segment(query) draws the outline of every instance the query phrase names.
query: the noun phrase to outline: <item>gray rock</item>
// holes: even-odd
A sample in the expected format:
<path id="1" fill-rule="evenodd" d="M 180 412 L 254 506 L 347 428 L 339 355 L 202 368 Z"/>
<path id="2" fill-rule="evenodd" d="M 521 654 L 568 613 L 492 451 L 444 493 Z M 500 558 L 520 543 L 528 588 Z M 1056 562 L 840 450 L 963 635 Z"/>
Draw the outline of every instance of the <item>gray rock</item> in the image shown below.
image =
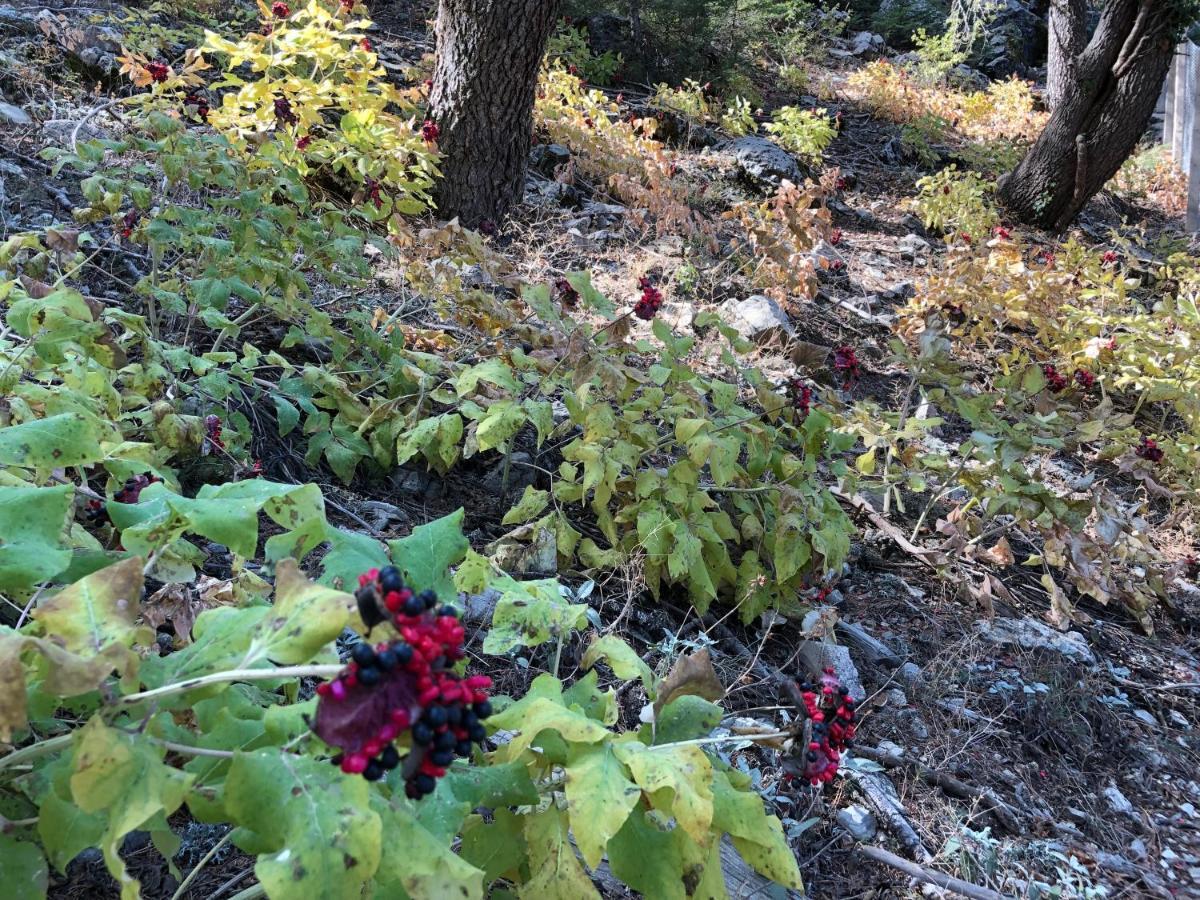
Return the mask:
<path id="1" fill-rule="evenodd" d="M 911 282 L 905 281 L 894 284 L 889 288 L 881 292 L 881 297 L 890 302 L 901 302 L 910 298 L 915 295 L 915 288 Z"/>
<path id="2" fill-rule="evenodd" d="M 1083 636 L 1077 632 L 1058 632 L 1042 622 L 1028 618 L 1017 619 L 1001 617 L 976 622 L 976 631 L 987 642 L 998 645 L 1017 646 L 1026 650 L 1044 650 L 1057 653 L 1071 660 L 1095 666 L 1096 658 Z"/>
<path id="3" fill-rule="evenodd" d="M 529 454 L 523 451 L 514 451 L 508 460 L 501 459 L 484 478 L 482 484 L 490 493 L 501 497 L 506 466 L 508 470 L 507 491 L 509 495 L 520 495 L 525 488 L 536 484 L 538 471 L 532 465 L 533 461 Z"/>
<path id="4" fill-rule="evenodd" d="M 1103 790 L 1102 795 L 1110 808 L 1117 814 L 1126 816 L 1132 818 L 1136 818 L 1136 812 L 1134 806 L 1116 786 L 1115 784 L 1111 784 Z"/>
<path id="5" fill-rule="evenodd" d="M 5 102 L 0 102 L 0 120 L 8 124 L 18 126 L 31 124 L 33 120 L 22 108 Z"/>
<path id="6" fill-rule="evenodd" d="M 908 699 L 904 691 L 898 688 L 892 688 L 887 691 L 888 704 L 898 708 L 908 707 Z"/>
<path id="7" fill-rule="evenodd" d="M 578 191 L 572 186 L 558 181 L 544 179 L 536 177 L 530 177 L 526 183 L 524 198 L 524 202 L 532 206 L 550 207 L 565 206 L 576 206 L 579 201 Z"/>
<path id="8" fill-rule="evenodd" d="M 571 155 L 569 149 L 562 145 L 556 144 L 540 144 L 532 148 L 530 155 L 530 164 L 533 169 L 548 178 L 552 178 L 555 173 L 556 168 L 569 162 Z"/>
<path id="9" fill-rule="evenodd" d="M 763 295 L 753 295 L 744 299 L 731 299 L 721 305 L 720 312 L 725 321 L 745 338 L 761 342 L 782 336 L 794 336 L 794 330 L 785 312 L 776 301 Z"/>
<path id="10" fill-rule="evenodd" d="M 985 73 L 994 78 L 1004 78 L 1014 74 L 1024 74 L 1029 67 L 1036 64 L 1040 29 L 1044 29 L 1044 25 L 1038 15 L 1026 4 L 1018 0 L 1001 0 L 993 6 L 992 18 L 986 31 L 986 45 L 981 53 L 981 58 L 987 60 L 981 67 Z"/>
<path id="11" fill-rule="evenodd" d="M 884 39 L 881 35 L 867 31 L 860 31 L 853 35 L 850 40 L 849 52 L 854 56 L 866 59 L 873 59 L 881 55 L 886 49 L 886 44 Z"/>
<path id="12" fill-rule="evenodd" d="M 805 670 L 814 675 L 820 673 L 827 667 L 832 666 L 840 681 L 848 690 L 850 696 L 857 702 L 865 699 L 866 693 L 857 670 L 850 657 L 849 651 L 845 646 L 819 641 L 802 641 L 798 650 L 799 659 Z"/>
<path id="13" fill-rule="evenodd" d="M 799 163 L 793 156 L 769 139 L 758 135 L 746 135 L 721 146 L 733 155 L 739 169 L 751 182 L 760 187 L 776 187 L 785 179 L 799 184 L 804 175 Z"/>
<path id="14" fill-rule="evenodd" d="M 948 79 L 952 85 L 971 91 L 981 91 L 986 90 L 990 82 L 986 75 L 965 64 L 958 64 L 948 74 Z"/>
<path id="15" fill-rule="evenodd" d="M 914 663 L 910 662 L 906 662 L 897 670 L 896 675 L 899 680 L 911 689 L 919 687 L 923 685 L 924 681 L 922 670 Z"/>
<path id="16" fill-rule="evenodd" d="M 687 332 L 693 329 L 697 313 L 694 304 L 676 301 L 667 301 L 661 308 L 657 317 L 661 319 L 676 332 Z"/>
<path id="17" fill-rule="evenodd" d="M 630 19 L 611 13 L 599 13 L 589 17 L 585 22 L 588 38 L 589 49 L 596 55 L 602 55 L 607 52 L 622 55 L 626 60 L 634 59 L 639 48 L 634 44 Z"/>
<path id="18" fill-rule="evenodd" d="M 838 811 L 836 818 L 837 823 L 852 837 L 857 841 L 864 842 L 872 840 L 876 834 L 878 829 L 877 822 L 874 815 L 864 807 L 857 805 L 853 805 Z"/>
<path id="19" fill-rule="evenodd" d="M 918 257 L 927 255 L 931 248 L 930 243 L 915 233 L 909 233 L 900 239 L 898 243 L 898 251 L 901 259 L 914 260 Z"/>

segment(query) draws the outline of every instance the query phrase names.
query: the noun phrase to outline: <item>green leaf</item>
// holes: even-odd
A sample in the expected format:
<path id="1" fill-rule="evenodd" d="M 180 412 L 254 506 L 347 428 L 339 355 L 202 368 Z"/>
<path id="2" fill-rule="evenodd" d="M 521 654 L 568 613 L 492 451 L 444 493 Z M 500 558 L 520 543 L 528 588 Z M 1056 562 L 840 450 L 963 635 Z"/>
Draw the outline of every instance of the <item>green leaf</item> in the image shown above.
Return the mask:
<path id="1" fill-rule="evenodd" d="M 637 742 L 614 745 L 617 757 L 627 765 L 634 780 L 654 801 L 655 809 L 670 809 L 679 824 L 698 845 L 706 846 L 712 838 L 710 830 L 713 814 L 713 798 L 711 785 L 713 770 L 711 762 L 698 746 L 679 746 L 649 747 Z"/>
<path id="2" fill-rule="evenodd" d="M 467 803 L 472 810 L 479 807 L 497 808 L 507 806 L 536 805 L 539 798 L 538 792 L 529 775 L 527 767 L 522 761 L 508 763 L 495 763 L 485 766 L 468 766 L 452 768 L 444 778 L 456 799 Z"/>
<path id="3" fill-rule="evenodd" d="M 583 748 L 571 754 L 566 771 L 566 794 L 571 828 L 584 860 L 594 870 L 605 854 L 609 840 L 619 832 L 641 796 L 641 790 L 630 779 L 624 765 L 617 759 L 611 744 L 605 743 Z"/>
<path id="4" fill-rule="evenodd" d="M 527 522 L 536 517 L 545 509 L 549 501 L 549 491 L 535 489 L 532 485 L 527 485 L 520 502 L 506 513 L 502 520 L 503 525 L 519 524 Z"/>
<path id="5" fill-rule="evenodd" d="M 283 437 L 289 434 L 300 422 L 300 411 L 289 401 L 277 394 L 272 394 L 271 396 L 275 407 L 279 437 Z"/>
<path id="6" fill-rule="evenodd" d="M 71 795 L 70 778 L 73 771 L 73 756 L 68 752 L 43 769 L 49 788 L 39 800 L 38 833 L 50 861 L 57 870 L 65 871 L 69 862 L 85 849 L 98 845 L 105 829 L 105 817 L 100 813 L 85 813 L 74 801 Z"/>
<path id="7" fill-rule="evenodd" d="M 258 856 L 254 873 L 271 898 L 310 898 L 360 900 L 365 883 L 377 872 L 382 856 L 382 827 L 380 814 L 370 805 L 370 784 L 358 777 L 348 777 L 330 763 L 269 748 L 236 755 L 227 777 L 224 791 L 226 808 L 238 828 L 234 836 L 235 844 Z"/>
<path id="8" fill-rule="evenodd" d="M 48 871 L 44 853 L 34 844 L 0 832 L 0 884 L 4 884 L 4 895 L 7 900 L 38 900 L 45 897 L 48 886 Z"/>
<path id="9" fill-rule="evenodd" d="M 657 900 L 686 900 L 695 894 L 687 886 L 699 884 L 707 858 L 700 849 L 680 828 L 666 828 L 657 822 L 653 823 L 643 802 L 629 816 L 621 830 L 608 844 L 609 862 L 613 872 L 621 881 L 645 897 Z"/>
<path id="10" fill-rule="evenodd" d="M 498 752 L 507 760 L 514 760 L 533 743 L 544 730 L 553 730 L 564 740 L 575 743 L 595 743 L 609 736 L 608 730 L 584 714 L 568 709 L 560 703 L 545 697 L 526 698 L 487 719 L 489 730 L 512 730 L 520 733 Z"/>
<path id="11" fill-rule="evenodd" d="M 67 519 L 72 506 L 73 490 L 69 484 L 58 487 L 0 487 L 0 591 L 21 595 L 38 583 L 47 580 L 63 571 L 70 564 L 71 552 L 62 545 Z"/>
<path id="12" fill-rule="evenodd" d="M 140 601 L 143 583 L 143 559 L 133 557 L 94 573 L 57 593 L 39 605 L 32 615 L 59 645 L 73 653 L 90 656 L 101 654 L 110 643 L 130 647 L 139 631 L 136 622 L 140 614 Z"/>
<path id="13" fill-rule="evenodd" d="M 205 611 L 198 616 L 193 627 L 193 643 L 183 649 L 163 657 L 152 656 L 142 662 L 138 675 L 150 688 L 187 680 L 217 671 L 241 667 L 253 636 L 258 630 L 259 623 L 270 614 L 271 608 L 264 606 L 246 608 L 219 607 Z M 214 693 L 225 689 L 225 685 L 217 685 L 205 690 Z"/>
<path id="14" fill-rule="evenodd" d="M 459 898 L 470 900 L 483 897 L 483 872 L 453 852 L 448 841 L 440 839 L 424 827 L 413 814 L 408 802 L 400 799 L 387 800 L 377 792 L 372 792 L 370 802 L 372 811 L 377 814 L 392 851 L 382 853 L 371 886 L 371 896 L 383 900 L 391 900 L 403 892 L 413 898 Z"/>
<path id="15" fill-rule="evenodd" d="M 528 419 L 524 409 L 513 400 L 504 399 L 492 403 L 478 423 L 476 435 L 479 450 L 484 451 L 500 447 L 518 432 Z"/>
<path id="16" fill-rule="evenodd" d="M 358 576 L 372 568 L 382 567 L 389 563 L 384 545 L 368 535 L 332 527 L 326 529 L 326 539 L 331 547 L 321 560 L 322 574 L 320 583 L 340 589 L 356 589 Z"/>
<path id="17" fill-rule="evenodd" d="M 429 523 L 414 528 L 409 536 L 388 542 L 393 562 L 401 569 L 405 581 L 417 590 L 434 590 L 442 602 L 453 602 L 458 598 L 449 569 L 464 560 L 469 549 L 469 543 L 463 534 L 464 510 L 460 508 L 453 513 Z"/>
<path id="18" fill-rule="evenodd" d="M 701 738 L 710 734 L 719 724 L 724 713 L 722 707 L 697 695 L 679 695 L 662 709 L 655 722 L 654 740 L 655 744 L 664 744 Z"/>
<path id="19" fill-rule="evenodd" d="M 277 565 L 275 600 L 272 611 L 257 625 L 242 665 L 249 666 L 266 659 L 285 665 L 308 662 L 327 644 L 334 640 L 350 622 L 357 620 L 357 605 L 353 595 L 311 582 L 300 571 L 294 560 L 284 560 Z"/>
<path id="20" fill-rule="evenodd" d="M 564 814 L 552 803 L 548 809 L 525 817 L 525 836 L 530 879 L 520 887 L 519 896 L 531 900 L 544 900 L 548 898 L 561 898 L 565 900 L 600 900 L 600 896 L 579 861 L 569 839 Z"/>
<path id="21" fill-rule="evenodd" d="M 484 883 L 489 883 L 506 874 L 517 870 L 526 855 L 525 839 L 523 831 L 524 817 L 515 815 L 507 808 L 499 807 L 494 810 L 491 823 L 486 823 L 482 816 L 470 816 L 463 829 L 461 852 L 463 858 L 484 872 Z M 490 896 L 494 898 L 498 895 L 493 892 Z"/>
<path id="22" fill-rule="evenodd" d="M 742 858 L 763 876 L 792 889 L 802 891 L 803 883 L 794 855 L 787 841 L 779 817 L 766 815 L 762 799 L 758 794 L 735 789 L 724 772 L 715 771 L 712 779 L 713 802 L 713 830 L 731 834 L 734 844 Z"/>
<path id="23" fill-rule="evenodd" d="M 625 640 L 615 635 L 607 635 L 593 641 L 584 653 L 580 664 L 583 669 L 590 669 L 599 660 L 605 660 L 616 676 L 623 680 L 639 679 L 644 685 L 651 700 L 654 700 L 654 676 L 648 664 L 643 661 Z"/>
<path id="24" fill-rule="evenodd" d="M 34 468 L 40 471 L 91 464 L 104 458 L 99 446 L 101 435 L 92 421 L 79 413 L 63 413 L 43 419 L 34 420 L 0 429 L 0 464 Z"/>
<path id="25" fill-rule="evenodd" d="M 515 392 L 520 390 L 520 384 L 516 379 L 508 365 L 500 358 L 492 357 L 467 369 L 460 374 L 456 380 L 455 385 L 458 395 L 462 397 L 474 391 L 480 382 L 485 382 Z"/>
<path id="26" fill-rule="evenodd" d="M 615 308 L 609 299 L 592 285 L 589 273 L 581 272 L 570 273 L 566 276 L 567 280 L 580 295 L 582 303 L 588 308 L 606 318 L 612 318 L 616 312 Z"/>

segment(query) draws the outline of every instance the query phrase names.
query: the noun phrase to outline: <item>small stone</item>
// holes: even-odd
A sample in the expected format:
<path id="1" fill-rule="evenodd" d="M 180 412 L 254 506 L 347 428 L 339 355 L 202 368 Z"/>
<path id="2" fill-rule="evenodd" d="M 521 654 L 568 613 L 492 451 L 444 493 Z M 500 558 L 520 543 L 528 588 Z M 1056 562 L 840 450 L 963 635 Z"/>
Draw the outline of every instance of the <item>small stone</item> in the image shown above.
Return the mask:
<path id="1" fill-rule="evenodd" d="M 571 155 L 568 148 L 559 144 L 540 144 L 532 148 L 530 155 L 530 164 L 532 168 L 548 178 L 552 178 L 557 167 L 566 164 L 570 161 Z"/>
<path id="2" fill-rule="evenodd" d="M 1157 721 L 1151 713 L 1144 709 L 1136 709 L 1133 714 L 1136 718 L 1144 723 L 1153 727 L 1157 725 Z"/>
<path id="3" fill-rule="evenodd" d="M 878 829 L 876 819 L 870 811 L 860 805 L 853 805 L 838 811 L 836 818 L 837 823 L 852 837 L 857 841 L 864 842 L 870 841 L 876 834 Z"/>
<path id="4" fill-rule="evenodd" d="M 738 167 L 745 177 L 759 187 L 775 188 L 785 179 L 799 184 L 803 177 L 803 172 L 798 162 L 792 155 L 769 139 L 756 135 L 745 135 L 722 147 L 733 155 Z"/>
<path id="5" fill-rule="evenodd" d="M 911 662 L 906 662 L 897 670 L 896 675 L 899 680 L 911 689 L 921 686 L 924 682 L 923 674 L 919 666 Z"/>
<path id="6" fill-rule="evenodd" d="M 813 675 L 819 673 L 827 667 L 832 666 L 842 685 L 846 687 L 850 696 L 858 703 L 867 696 L 857 669 L 851 659 L 848 649 L 844 646 L 821 641 L 802 641 L 798 650 L 799 659 L 805 669 Z"/>
<path id="7" fill-rule="evenodd" d="M 980 620 L 976 622 L 976 632 L 987 642 L 1002 646 L 1017 646 L 1025 650 L 1044 650 L 1056 653 L 1074 661 L 1094 665 L 1096 661 L 1095 656 L 1082 635 L 1075 631 L 1059 632 L 1039 621 L 1029 618 L 1017 619 L 1005 617 L 997 617 L 991 620 Z"/>
<path id="8" fill-rule="evenodd" d="M 687 332 L 693 329 L 697 313 L 694 305 L 690 303 L 674 301 L 670 301 L 663 304 L 658 313 L 658 317 L 671 327 L 672 331 L 681 332 Z"/>
<path id="9" fill-rule="evenodd" d="M 10 125 L 19 126 L 32 124 L 32 118 L 20 107 L 4 102 L 0 102 L 0 120 Z"/>
<path id="10" fill-rule="evenodd" d="M 901 708 L 908 706 L 908 699 L 904 692 L 896 687 L 888 690 L 887 695 L 889 705 Z"/>
<path id="11" fill-rule="evenodd" d="M 867 31 L 860 31 L 853 35 L 850 41 L 849 52 L 854 56 L 872 59 L 881 55 L 886 48 L 885 40 L 881 35 Z"/>
<path id="12" fill-rule="evenodd" d="M 900 259 L 914 260 L 919 256 L 925 256 L 931 249 L 930 243 L 915 233 L 909 233 L 900 239 L 897 246 Z"/>

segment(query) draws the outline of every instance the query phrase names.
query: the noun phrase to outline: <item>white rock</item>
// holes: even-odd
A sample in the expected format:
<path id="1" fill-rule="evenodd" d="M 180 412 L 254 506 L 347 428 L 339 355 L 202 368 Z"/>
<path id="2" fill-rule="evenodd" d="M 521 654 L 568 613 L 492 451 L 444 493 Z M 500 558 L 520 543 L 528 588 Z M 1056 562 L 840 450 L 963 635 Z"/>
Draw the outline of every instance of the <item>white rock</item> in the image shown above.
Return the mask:
<path id="1" fill-rule="evenodd" d="M 0 102 L 0 120 L 8 124 L 17 126 L 24 125 L 28 125 L 32 123 L 32 118 L 20 107 L 4 102 Z"/>
<path id="2" fill-rule="evenodd" d="M 980 620 L 976 622 L 976 631 L 984 640 L 997 645 L 1014 645 L 1026 650 L 1040 649 L 1055 652 L 1070 659 L 1093 666 L 1097 660 L 1083 636 L 1077 632 L 1058 632 L 1042 622 L 1028 618 L 1018 619 L 999 617 L 991 620 Z"/>
<path id="3" fill-rule="evenodd" d="M 1111 809 L 1118 814 L 1127 816 L 1131 818 L 1136 818 L 1136 812 L 1132 804 L 1119 789 L 1115 784 L 1111 784 L 1101 793 Z"/>
<path id="4" fill-rule="evenodd" d="M 794 336 L 794 330 L 785 312 L 776 301 L 763 295 L 753 295 L 744 299 L 731 299 L 721 305 L 720 312 L 725 321 L 744 337 L 751 340 L 762 341 L 781 336 Z"/>

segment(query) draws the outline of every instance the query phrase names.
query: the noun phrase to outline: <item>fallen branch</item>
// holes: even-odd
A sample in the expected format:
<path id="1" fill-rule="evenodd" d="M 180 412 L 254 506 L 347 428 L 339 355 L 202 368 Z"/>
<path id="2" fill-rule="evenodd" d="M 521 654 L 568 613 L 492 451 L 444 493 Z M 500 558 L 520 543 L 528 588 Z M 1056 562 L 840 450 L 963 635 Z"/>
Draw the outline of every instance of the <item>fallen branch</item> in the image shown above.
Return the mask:
<path id="1" fill-rule="evenodd" d="M 931 862 L 933 858 L 921 839 L 906 817 L 904 809 L 894 787 L 888 778 L 882 774 L 861 772 L 852 768 L 845 768 L 845 775 L 854 781 L 868 802 L 873 807 L 882 823 L 899 841 L 903 847 L 910 855 L 924 863 Z"/>
<path id="2" fill-rule="evenodd" d="M 948 774 L 933 769 L 902 754 L 889 753 L 870 747 L 856 746 L 853 751 L 854 755 L 873 761 L 887 768 L 902 768 L 912 771 L 925 783 L 938 787 L 948 795 L 959 799 L 982 803 L 984 811 L 993 815 L 1002 827 L 1014 835 L 1022 834 L 1023 830 L 1016 812 L 990 789 L 970 784 Z"/>
<path id="3" fill-rule="evenodd" d="M 880 848 L 872 846 L 858 846 L 857 851 L 871 859 L 897 869 L 922 882 L 937 886 L 975 900 L 1010 900 L 1012 899 L 998 892 L 922 866 Z"/>
<path id="4" fill-rule="evenodd" d="M 859 494 L 849 495 L 836 488 L 830 488 L 832 494 L 854 510 L 863 514 L 879 529 L 904 551 L 932 569 L 937 569 L 946 562 L 944 557 L 939 553 L 916 546 L 895 526 L 874 509 L 867 500 Z"/>

